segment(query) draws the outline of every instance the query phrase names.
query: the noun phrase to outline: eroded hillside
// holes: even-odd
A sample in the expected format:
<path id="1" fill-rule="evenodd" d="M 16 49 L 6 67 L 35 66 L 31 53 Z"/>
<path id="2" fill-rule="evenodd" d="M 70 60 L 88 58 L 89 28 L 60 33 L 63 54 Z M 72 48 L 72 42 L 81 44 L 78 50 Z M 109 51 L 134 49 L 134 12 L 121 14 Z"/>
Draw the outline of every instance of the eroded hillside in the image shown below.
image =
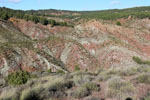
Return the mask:
<path id="1" fill-rule="evenodd" d="M 21 70 L 32 72 L 36 74 L 47 72 L 49 70 L 56 73 L 61 71 L 65 73 L 73 72 L 77 70 L 85 71 L 87 73 L 79 73 L 79 75 L 82 74 L 84 78 L 87 74 L 89 79 L 96 84 L 94 88 L 99 89 L 99 85 L 105 87 L 101 87 L 101 91 L 93 92 L 95 93 L 91 95 L 101 99 L 95 99 L 98 100 L 102 100 L 108 96 L 108 98 L 114 98 L 112 93 L 108 94 L 110 92 L 114 92 L 108 90 L 109 86 L 108 84 L 116 80 L 123 82 L 117 84 L 125 84 L 130 86 L 136 88 L 136 94 L 134 90 L 129 91 L 132 93 L 122 98 L 117 97 L 117 100 L 122 100 L 128 96 L 133 95 L 138 100 L 146 94 L 142 94 L 138 93 L 142 88 L 149 87 L 148 83 L 141 85 L 142 84 L 132 85 L 136 83 L 135 79 L 140 75 L 140 72 L 144 73 L 149 72 L 149 69 L 142 68 L 144 67 L 142 66 L 149 67 L 148 61 L 150 58 L 150 19 L 120 19 L 121 26 L 116 25 L 116 22 L 99 20 L 92 20 L 84 21 L 80 24 L 78 24 L 73 27 L 61 26 L 57 26 L 51 27 L 51 25 L 44 26 L 40 23 L 36 24 L 30 21 L 26 21 L 21 19 L 10 18 L 9 21 L 0 20 L 0 71 L 0 77 L 2 78 L 6 77 L 9 73 Z M 68 89 L 72 88 L 72 91 L 78 87 L 82 86 L 80 82 L 79 86 L 71 73 L 68 77 L 68 83 L 62 83 L 63 85 L 66 84 Z M 80 98 L 80 94 L 68 94 L 68 92 L 64 93 L 62 89 L 59 95 L 61 95 L 66 100 L 76 100 L 70 97 L 66 97 L 66 94 L 76 96 Z M 138 57 L 148 62 L 143 64 L 139 64 L 133 60 L 133 57 Z M 4 80 L 0 78 L 0 84 L 6 88 Z M 45 79 L 43 81 L 45 85 L 46 83 L 51 80 Z M 82 99 L 85 100 L 96 100 L 91 98 Z M 5 90 L 6 89 L 0 89 L 0 93 Z M 61 80 L 64 80 L 65 75 L 63 75 Z M 133 81 L 130 83 L 123 83 L 128 81 Z M 45 100 L 49 97 L 48 94 L 44 100 Z M 34 84 L 39 80 L 34 80 Z M 42 79 L 38 81 L 42 83 Z M 87 93 L 87 97 L 91 94 Z M 45 86 L 40 87 L 45 89 Z M 85 93 L 83 97 L 81 93 L 82 98 L 86 95 Z M 113 90 L 113 87 L 109 87 Z M 24 85 L 22 88 L 25 89 Z M 87 79 L 85 83 L 88 82 Z M 72 83 L 72 79 L 74 80 Z M 44 90 L 43 92 L 48 90 Z M 112 100 L 114 99 L 107 99 Z"/>
<path id="2" fill-rule="evenodd" d="M 14 69 L 22 68 L 28 70 L 34 71 L 35 70 L 42 70 L 40 69 L 46 70 L 52 68 L 53 64 L 63 68 L 69 71 L 73 71 L 75 66 L 79 66 L 82 69 L 91 71 L 95 72 L 101 67 L 109 68 L 110 67 L 123 67 L 138 66 L 132 59 L 133 56 L 138 56 L 145 60 L 148 60 L 150 56 L 149 52 L 150 50 L 150 43 L 149 36 L 150 38 L 149 29 L 149 19 L 137 20 L 130 20 L 126 22 L 126 25 L 122 26 L 118 26 L 114 24 L 105 22 L 106 21 L 101 21 L 91 20 L 82 24 L 76 25 L 74 28 L 70 27 L 59 27 L 61 26 L 52 27 L 48 25 L 44 26 L 40 24 L 34 24 L 33 22 L 15 19 L 10 19 L 11 23 L 9 22 L 5 22 L 1 21 L 1 43 L 3 48 L 1 48 L 3 51 L 1 59 L 1 68 L 3 73 L 10 71 Z M 6 58 L 9 54 L 10 58 Z M 127 27 L 127 22 L 129 24 Z"/>

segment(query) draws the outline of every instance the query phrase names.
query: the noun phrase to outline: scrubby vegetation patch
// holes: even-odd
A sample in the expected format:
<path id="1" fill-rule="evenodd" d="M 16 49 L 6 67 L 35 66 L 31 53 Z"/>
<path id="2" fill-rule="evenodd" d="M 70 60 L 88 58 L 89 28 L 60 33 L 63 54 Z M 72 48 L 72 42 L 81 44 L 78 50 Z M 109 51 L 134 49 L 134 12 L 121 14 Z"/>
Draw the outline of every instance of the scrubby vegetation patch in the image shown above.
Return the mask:
<path id="1" fill-rule="evenodd" d="M 147 60 L 145 61 L 138 57 L 134 56 L 133 59 L 136 63 L 141 64 L 145 64 L 150 65 L 150 61 Z"/>
<path id="2" fill-rule="evenodd" d="M 18 71 L 16 72 L 10 73 L 6 78 L 6 82 L 7 80 L 8 84 L 15 85 L 20 85 L 25 84 L 31 77 L 32 79 L 32 75 L 26 71 Z"/>

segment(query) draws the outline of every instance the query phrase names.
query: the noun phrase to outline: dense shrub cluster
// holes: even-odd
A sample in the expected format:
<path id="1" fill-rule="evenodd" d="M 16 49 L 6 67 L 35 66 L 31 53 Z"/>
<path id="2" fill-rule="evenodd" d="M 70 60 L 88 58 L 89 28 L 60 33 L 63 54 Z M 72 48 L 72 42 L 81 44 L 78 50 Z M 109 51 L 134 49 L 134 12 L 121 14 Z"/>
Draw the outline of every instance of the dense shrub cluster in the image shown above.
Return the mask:
<path id="1" fill-rule="evenodd" d="M 30 15 L 25 13 L 27 12 L 19 10 L 14 10 L 3 7 L 4 8 L 0 8 L 0 18 L 5 19 L 3 20 L 7 20 L 11 17 L 22 19 L 25 19 L 27 21 L 33 21 L 35 23 L 40 23 L 44 25 L 52 24 L 50 25 L 52 26 L 57 26 L 55 25 L 63 26 L 67 26 L 67 23 L 65 22 L 56 22 L 56 21 L 52 19 L 48 19 L 42 16 Z"/>
<path id="2" fill-rule="evenodd" d="M 86 18 L 102 19 L 107 20 L 113 20 L 121 18 L 128 18 L 129 16 L 133 16 L 132 17 L 141 19 L 146 18 L 150 18 L 150 12 L 149 14 L 150 8 L 150 7 L 134 7 L 136 8 L 120 9 L 121 10 L 117 9 L 110 10 L 94 11 L 73 11 L 57 10 L 52 9 L 44 10 L 37 10 L 39 11 L 31 10 L 26 12 L 29 14 L 40 16 L 54 17 L 65 18 L 75 19 Z M 59 12 L 70 13 L 68 14 L 64 14 L 57 16 L 59 15 L 53 15 L 49 13 L 61 13 Z M 74 13 L 78 13 L 78 15 L 74 15 Z"/>
<path id="3" fill-rule="evenodd" d="M 93 19 L 91 18 L 97 19 L 110 20 L 114 20 L 122 18 L 129 18 L 127 17 L 132 16 L 134 18 L 144 19 L 145 18 L 150 18 L 150 12 L 149 14 L 150 8 L 150 7 L 134 7 L 136 8 L 120 9 L 122 10 L 116 9 L 111 10 L 95 11 L 65 11 L 49 9 L 50 10 L 36 10 L 38 11 L 33 10 L 25 11 L 17 10 L 13 10 L 6 8 L 0 8 L 0 16 L 1 18 L 6 20 L 10 17 L 20 18 L 21 19 L 30 20 L 36 23 L 42 23 L 43 25 L 52 24 L 52 26 L 59 25 L 64 26 L 68 26 L 66 22 L 58 22 L 54 21 L 56 20 L 46 19 L 46 17 L 57 17 L 61 18 L 78 19 L 82 18 Z M 61 15 L 53 15 L 50 13 L 61 13 L 59 12 L 63 12 L 65 13 Z M 79 13 L 76 15 L 74 15 L 74 13 Z M 68 13 L 69 14 L 64 14 L 66 13 Z"/>
<path id="4" fill-rule="evenodd" d="M 6 80 L 9 84 L 14 85 L 19 85 L 24 84 L 32 77 L 28 72 L 24 71 L 18 71 L 16 72 L 11 73 L 7 76 Z"/>
<path id="5" fill-rule="evenodd" d="M 81 12 L 81 18 L 94 18 L 99 19 L 110 20 L 114 20 L 122 18 L 128 18 L 130 16 L 134 17 L 132 18 L 137 18 L 141 19 L 146 18 L 150 18 L 150 12 L 149 14 L 150 8 L 150 7 L 134 7 L 136 8 L 121 9 L 122 10 L 117 9 L 109 10 L 97 11 L 93 11 Z"/>

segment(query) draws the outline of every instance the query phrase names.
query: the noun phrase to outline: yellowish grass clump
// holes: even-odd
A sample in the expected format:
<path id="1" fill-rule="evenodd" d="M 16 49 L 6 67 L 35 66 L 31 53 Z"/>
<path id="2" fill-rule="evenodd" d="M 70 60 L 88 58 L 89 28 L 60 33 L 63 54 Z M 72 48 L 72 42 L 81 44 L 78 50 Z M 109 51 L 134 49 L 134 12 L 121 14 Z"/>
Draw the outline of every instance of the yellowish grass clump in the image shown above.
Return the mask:
<path id="1" fill-rule="evenodd" d="M 40 93 L 42 92 L 43 88 L 39 87 L 35 88 L 29 88 L 22 91 L 22 96 L 21 94 L 20 100 L 41 100 L 40 97 Z"/>
<path id="2" fill-rule="evenodd" d="M 0 100 L 18 100 L 19 96 L 19 94 L 18 94 L 16 89 L 14 88 L 10 89 L 9 89 L 2 92 L 0 96 Z"/>

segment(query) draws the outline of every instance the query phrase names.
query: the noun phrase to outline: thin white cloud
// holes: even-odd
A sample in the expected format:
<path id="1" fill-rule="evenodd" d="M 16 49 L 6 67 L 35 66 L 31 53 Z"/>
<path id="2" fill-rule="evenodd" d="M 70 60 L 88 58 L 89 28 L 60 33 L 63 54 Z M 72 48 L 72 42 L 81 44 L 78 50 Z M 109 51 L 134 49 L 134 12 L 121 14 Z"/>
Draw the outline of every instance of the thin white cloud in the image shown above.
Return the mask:
<path id="1" fill-rule="evenodd" d="M 111 5 L 118 5 L 122 3 L 119 1 L 113 1 L 112 0 Z"/>
<path id="2" fill-rule="evenodd" d="M 0 0 L 1 3 L 9 3 L 7 2 L 12 3 L 18 3 L 22 1 L 23 0 Z"/>
<path id="3" fill-rule="evenodd" d="M 17 3 L 21 1 L 22 0 L 8 0 L 8 2 Z"/>

